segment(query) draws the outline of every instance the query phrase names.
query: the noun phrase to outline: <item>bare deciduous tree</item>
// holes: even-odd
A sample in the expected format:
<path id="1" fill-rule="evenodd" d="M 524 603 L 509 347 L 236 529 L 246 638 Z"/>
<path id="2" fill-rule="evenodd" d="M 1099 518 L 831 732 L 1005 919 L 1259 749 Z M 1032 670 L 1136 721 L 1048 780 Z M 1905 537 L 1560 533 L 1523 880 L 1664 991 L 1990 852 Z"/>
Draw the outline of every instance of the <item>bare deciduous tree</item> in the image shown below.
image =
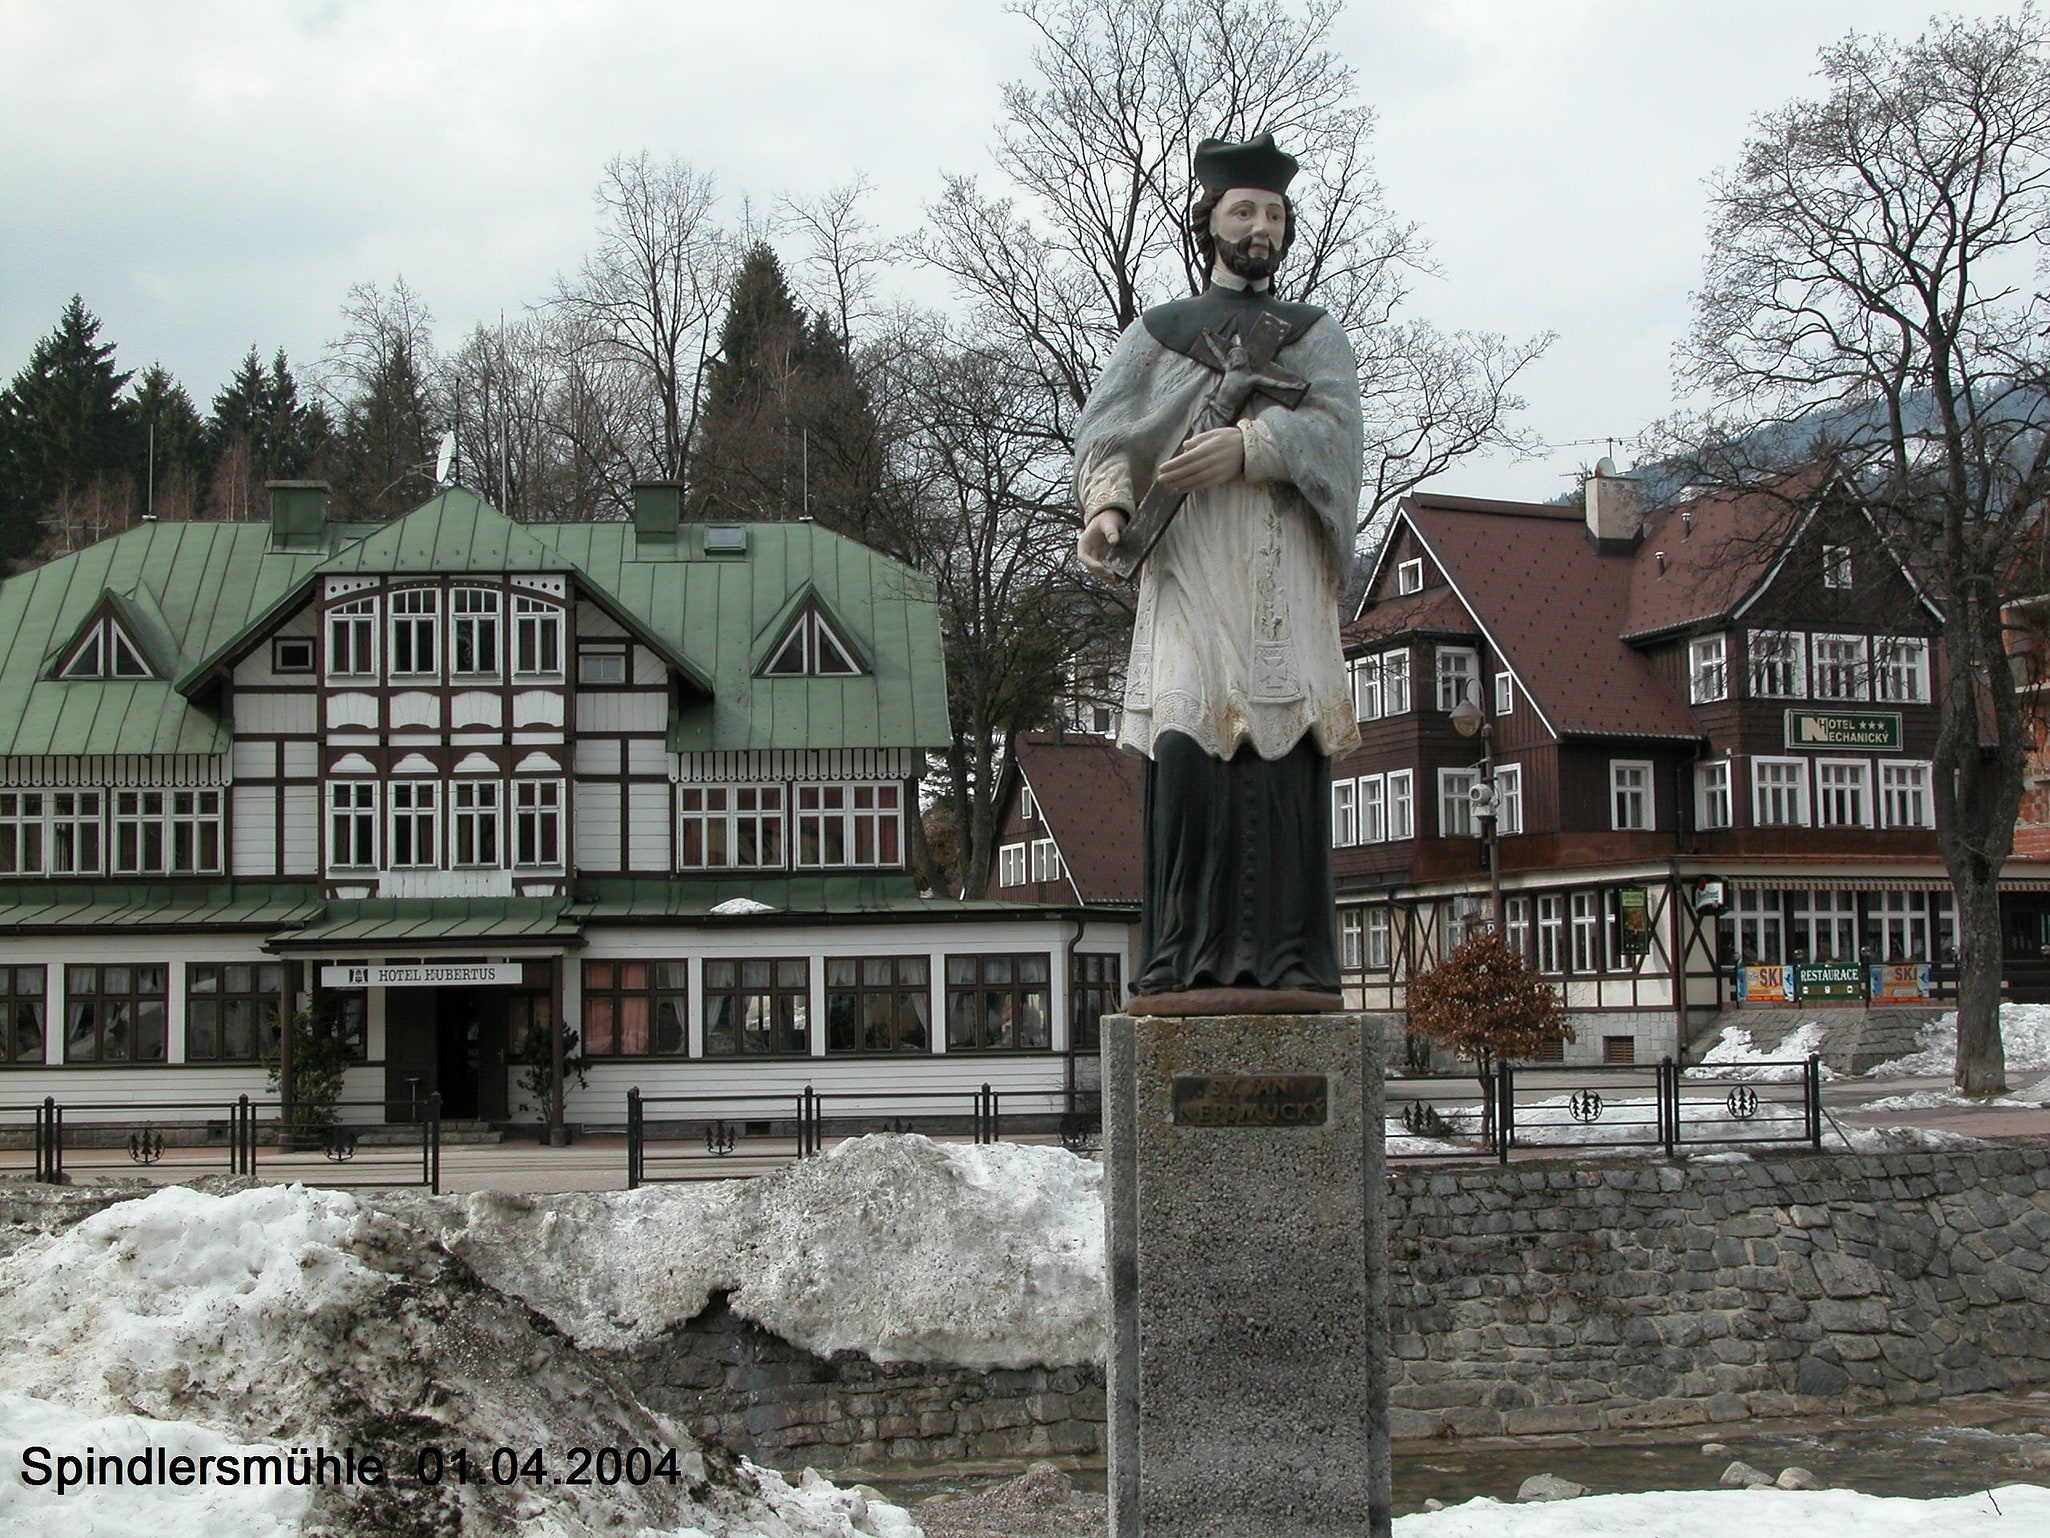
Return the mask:
<path id="1" fill-rule="evenodd" d="M 1046 431 L 1061 438 L 1117 336 L 1149 305 L 1199 290 L 1208 278 L 1186 224 L 1195 142 L 1208 135 L 1241 139 L 1271 130 L 1303 163 L 1294 187 L 1295 240 L 1278 282 L 1286 296 L 1323 305 L 1343 324 L 1360 358 L 1367 428 L 1366 519 L 1468 452 L 1522 444 L 1510 427 L 1516 377 L 1549 345 L 1549 335 L 1518 343 L 1489 333 L 1440 331 L 1406 313 L 1414 279 L 1435 272 L 1420 231 L 1388 210 L 1368 153 L 1374 114 L 1356 99 L 1354 71 L 1328 44 L 1342 0 L 1168 0 L 1025 0 L 1018 10 L 1038 33 L 1034 79 L 1006 85 L 996 158 L 1015 196 L 990 195 L 968 178 L 951 179 L 919 249 L 973 300 L 980 323 L 1034 365 L 1051 397 L 1043 414 Z"/>
<path id="2" fill-rule="evenodd" d="M 1960 970 L 1957 1085 L 1971 1094 L 2002 1090 L 2005 1076 L 1998 1017 L 2002 956 L 1998 879 L 2011 845 L 2030 739 L 2005 635 L 2011 604 L 2044 590 L 2034 562 L 2050 480 L 2050 300 L 2037 287 L 2037 265 L 2050 238 L 2050 41 L 2033 10 L 2011 18 L 1936 21 L 1914 42 L 1852 36 L 1821 53 L 1822 92 L 1758 119 L 1736 165 L 1713 182 L 1711 241 L 1693 329 L 1679 356 L 1684 379 L 1712 394 L 1710 409 L 1684 425 L 1691 478 L 1754 483 L 1767 471 L 1820 466 L 1857 496 L 1940 608 L 1948 671 L 1938 685 L 1941 722 L 1932 775 L 1939 843 L 1957 899 Z"/>
<path id="3" fill-rule="evenodd" d="M 716 221 L 716 191 L 712 177 L 674 156 L 660 162 L 645 152 L 608 161 L 596 198 L 601 220 L 598 246 L 586 257 L 574 279 L 561 281 L 551 307 L 564 326 L 558 334 L 577 348 L 589 368 L 621 376 L 617 406 L 632 415 L 607 435 L 631 457 L 614 469 L 615 493 L 623 505 L 627 484 L 636 477 L 681 479 L 696 428 L 703 376 L 714 352 L 719 314 L 731 274 L 727 246 Z M 592 403 L 594 382 L 587 376 L 577 393 L 584 406 Z"/>

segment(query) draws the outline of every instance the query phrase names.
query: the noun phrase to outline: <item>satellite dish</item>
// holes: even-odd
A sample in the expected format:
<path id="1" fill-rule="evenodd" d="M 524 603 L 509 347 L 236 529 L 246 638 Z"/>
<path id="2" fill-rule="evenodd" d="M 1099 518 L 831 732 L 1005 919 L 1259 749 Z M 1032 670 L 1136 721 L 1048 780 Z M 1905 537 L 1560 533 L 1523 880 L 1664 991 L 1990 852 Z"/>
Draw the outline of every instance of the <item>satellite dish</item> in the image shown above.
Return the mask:
<path id="1" fill-rule="evenodd" d="M 438 451 L 435 478 L 437 486 L 448 486 L 452 484 L 451 474 L 454 464 L 456 452 L 456 435 L 452 429 L 442 435 Z"/>

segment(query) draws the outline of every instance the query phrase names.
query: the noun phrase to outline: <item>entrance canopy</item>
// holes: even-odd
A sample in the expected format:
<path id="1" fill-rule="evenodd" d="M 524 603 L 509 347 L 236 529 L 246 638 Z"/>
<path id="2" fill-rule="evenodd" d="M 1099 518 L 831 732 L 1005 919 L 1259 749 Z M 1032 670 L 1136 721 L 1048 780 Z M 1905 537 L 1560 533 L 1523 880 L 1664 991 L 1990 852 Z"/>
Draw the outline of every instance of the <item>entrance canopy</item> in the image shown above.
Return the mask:
<path id="1" fill-rule="evenodd" d="M 554 950 L 583 944 L 582 922 L 571 914 L 568 898 L 496 898 L 492 899 L 356 899 L 329 904 L 321 916 L 303 927 L 274 934 L 265 944 L 270 951 L 332 954 L 344 950 L 388 951 L 395 947 L 411 950 L 427 945 L 539 947 Z"/>

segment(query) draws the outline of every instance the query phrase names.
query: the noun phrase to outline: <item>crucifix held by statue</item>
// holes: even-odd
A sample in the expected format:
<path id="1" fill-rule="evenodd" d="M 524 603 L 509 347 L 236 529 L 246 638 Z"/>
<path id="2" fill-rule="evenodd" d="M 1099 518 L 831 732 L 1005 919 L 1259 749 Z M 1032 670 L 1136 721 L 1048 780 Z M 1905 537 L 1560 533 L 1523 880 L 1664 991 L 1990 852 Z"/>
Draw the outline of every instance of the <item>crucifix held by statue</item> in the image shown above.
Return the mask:
<path id="1" fill-rule="evenodd" d="M 1086 404 L 1076 432 L 1075 493 L 1084 524 L 1077 556 L 1099 575 L 1140 583 L 1119 741 L 1145 758 L 1142 953 L 1128 1008 L 1137 1015 L 1301 1012 L 1342 1008 L 1330 839 L 1330 762 L 1359 742 L 1338 632 L 1339 593 L 1354 548 L 1362 443 L 1357 366 L 1341 326 L 1321 308 L 1276 299 L 1271 287 L 1294 233 L 1287 188 L 1298 166 L 1266 135 L 1243 144 L 1204 140 L 1193 159 L 1200 190 L 1191 208 L 1192 235 L 1212 267 L 1202 294 L 1151 309 L 1122 336 Z"/>

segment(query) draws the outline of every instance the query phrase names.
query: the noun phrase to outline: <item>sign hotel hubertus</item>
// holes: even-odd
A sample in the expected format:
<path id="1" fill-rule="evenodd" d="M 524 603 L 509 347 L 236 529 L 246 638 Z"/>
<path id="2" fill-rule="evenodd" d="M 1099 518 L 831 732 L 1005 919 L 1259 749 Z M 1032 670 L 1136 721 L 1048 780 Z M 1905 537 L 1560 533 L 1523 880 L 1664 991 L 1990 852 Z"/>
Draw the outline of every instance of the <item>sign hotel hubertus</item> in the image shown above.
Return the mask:
<path id="1" fill-rule="evenodd" d="M 407 987 L 482 985 L 519 985 L 523 980 L 523 966 L 518 963 L 503 964 L 345 964 L 324 966 L 320 972 L 320 986 L 328 988 Z"/>

